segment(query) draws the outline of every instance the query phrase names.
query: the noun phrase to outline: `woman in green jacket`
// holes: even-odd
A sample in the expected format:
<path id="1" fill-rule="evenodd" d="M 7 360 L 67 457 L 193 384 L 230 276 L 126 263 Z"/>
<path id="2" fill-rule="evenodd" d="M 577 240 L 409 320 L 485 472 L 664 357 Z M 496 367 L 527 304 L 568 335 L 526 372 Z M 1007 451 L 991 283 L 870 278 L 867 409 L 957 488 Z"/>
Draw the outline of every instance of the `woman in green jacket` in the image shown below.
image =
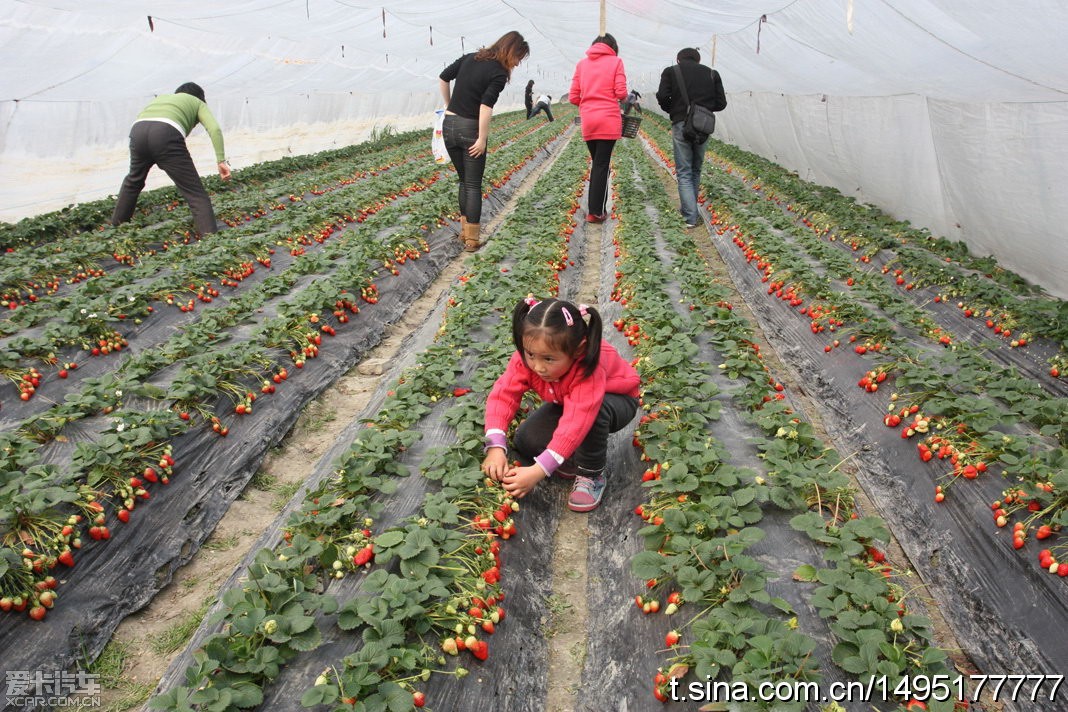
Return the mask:
<path id="1" fill-rule="evenodd" d="M 192 82 L 180 85 L 173 94 L 159 95 L 141 111 L 130 131 L 130 169 L 121 186 L 111 222 L 116 226 L 131 219 L 149 170 L 156 164 L 167 173 L 190 206 L 197 232 L 202 235 L 217 232 L 217 226 L 211 202 L 187 148 L 185 138 L 198 123 L 203 125 L 213 144 L 220 177 L 228 181 L 231 173 L 225 154 L 221 129 L 205 102 L 203 88 Z"/>

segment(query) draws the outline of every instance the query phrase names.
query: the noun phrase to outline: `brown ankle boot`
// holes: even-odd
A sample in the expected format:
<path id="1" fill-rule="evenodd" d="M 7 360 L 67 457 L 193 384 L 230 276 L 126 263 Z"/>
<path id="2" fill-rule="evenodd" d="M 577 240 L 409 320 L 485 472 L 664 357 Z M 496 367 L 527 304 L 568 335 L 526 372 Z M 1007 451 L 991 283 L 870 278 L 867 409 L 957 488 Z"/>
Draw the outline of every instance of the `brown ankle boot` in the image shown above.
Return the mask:
<path id="1" fill-rule="evenodd" d="M 479 234 L 480 232 L 480 223 L 465 222 L 462 235 L 465 251 L 472 252 L 478 250 L 481 245 Z"/>
<path id="2" fill-rule="evenodd" d="M 465 240 L 465 235 L 467 231 L 467 220 L 465 216 L 461 215 L 460 218 L 460 230 L 458 234 L 458 238 L 461 244 L 464 244 Z"/>

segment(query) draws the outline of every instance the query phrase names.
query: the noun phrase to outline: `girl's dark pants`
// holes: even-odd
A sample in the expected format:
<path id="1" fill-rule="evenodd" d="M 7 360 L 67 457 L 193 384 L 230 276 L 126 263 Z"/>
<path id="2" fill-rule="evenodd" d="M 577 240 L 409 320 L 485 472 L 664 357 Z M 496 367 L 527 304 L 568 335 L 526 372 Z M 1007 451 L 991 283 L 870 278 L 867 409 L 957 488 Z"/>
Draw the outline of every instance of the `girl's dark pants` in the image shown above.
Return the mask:
<path id="1" fill-rule="evenodd" d="M 627 395 L 606 393 L 597 417 L 587 436 L 570 459 L 580 469 L 579 473 L 598 474 L 606 468 L 608 435 L 621 430 L 632 420 L 638 409 L 638 399 Z M 515 450 L 525 458 L 530 459 L 543 452 L 551 440 L 563 411 L 563 406 L 555 403 L 544 403 L 519 425 L 515 435 Z"/>

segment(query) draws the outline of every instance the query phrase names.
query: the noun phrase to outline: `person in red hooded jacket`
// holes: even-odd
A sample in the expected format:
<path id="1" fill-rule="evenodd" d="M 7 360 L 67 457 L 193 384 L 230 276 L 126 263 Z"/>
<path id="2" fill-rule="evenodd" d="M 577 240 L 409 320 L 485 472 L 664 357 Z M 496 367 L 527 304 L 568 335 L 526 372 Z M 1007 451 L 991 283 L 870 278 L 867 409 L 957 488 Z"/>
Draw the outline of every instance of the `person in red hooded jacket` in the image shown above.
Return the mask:
<path id="1" fill-rule="evenodd" d="M 616 141 L 622 137 L 622 116 L 619 102 L 629 96 L 623 62 L 618 56 L 618 46 L 614 37 L 607 33 L 596 38 L 586 53 L 586 57 L 576 66 L 569 93 L 570 102 L 578 106 L 583 134 L 592 160 L 587 206 L 587 221 L 595 223 L 603 222 L 607 218 L 608 180 L 611 155 Z"/>

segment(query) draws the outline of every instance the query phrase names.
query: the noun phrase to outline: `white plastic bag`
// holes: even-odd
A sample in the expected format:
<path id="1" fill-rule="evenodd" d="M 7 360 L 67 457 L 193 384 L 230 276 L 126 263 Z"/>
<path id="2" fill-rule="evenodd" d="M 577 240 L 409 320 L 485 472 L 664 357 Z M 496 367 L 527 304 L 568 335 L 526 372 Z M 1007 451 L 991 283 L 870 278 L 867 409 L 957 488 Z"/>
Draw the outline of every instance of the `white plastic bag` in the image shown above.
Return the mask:
<path id="1" fill-rule="evenodd" d="M 449 162 L 450 158 L 446 149 L 442 131 L 443 124 L 445 113 L 445 109 L 439 109 L 435 111 L 431 148 L 436 164 L 443 164 Z"/>

